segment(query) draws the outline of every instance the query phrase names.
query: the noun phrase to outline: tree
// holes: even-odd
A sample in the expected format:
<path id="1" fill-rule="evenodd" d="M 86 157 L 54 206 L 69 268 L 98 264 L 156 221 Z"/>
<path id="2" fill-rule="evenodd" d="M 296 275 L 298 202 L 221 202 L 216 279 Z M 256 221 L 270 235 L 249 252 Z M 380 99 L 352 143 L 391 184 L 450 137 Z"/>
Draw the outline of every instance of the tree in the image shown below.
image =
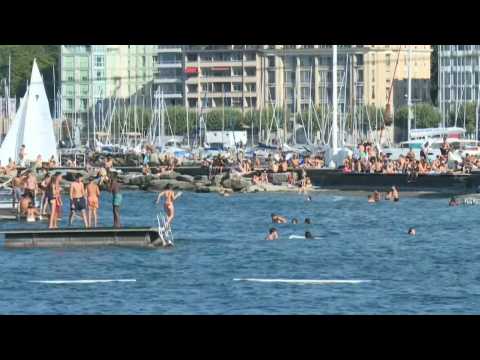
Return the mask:
<path id="1" fill-rule="evenodd" d="M 59 82 L 59 68 L 58 63 L 60 55 L 60 45 L 0 45 L 0 79 L 8 79 L 8 73 L 9 55 L 11 58 L 11 80 L 10 93 L 11 97 L 19 97 L 23 96 L 26 90 L 26 85 L 30 78 L 34 58 L 36 58 L 38 66 L 43 78 L 46 89 L 47 96 L 52 107 L 54 98 L 53 89 L 54 88 L 53 79 L 52 65 L 55 65 L 55 77 L 57 89 Z M 3 95 L 4 91 L 3 86 L 0 91 Z"/>

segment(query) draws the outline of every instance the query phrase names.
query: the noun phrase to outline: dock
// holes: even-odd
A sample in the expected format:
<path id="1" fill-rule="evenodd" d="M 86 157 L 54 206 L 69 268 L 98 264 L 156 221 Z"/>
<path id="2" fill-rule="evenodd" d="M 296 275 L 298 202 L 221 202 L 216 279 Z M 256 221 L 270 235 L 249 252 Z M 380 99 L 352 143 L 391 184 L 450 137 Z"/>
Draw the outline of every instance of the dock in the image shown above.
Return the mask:
<path id="1" fill-rule="evenodd" d="M 143 227 L 113 228 L 92 228 L 40 229 L 10 230 L 1 232 L 5 236 L 4 246 L 7 248 L 36 248 L 69 247 L 102 246 L 116 246 L 135 247 L 152 248 L 159 247 L 154 242 L 159 239 L 159 233 L 157 228 Z"/>

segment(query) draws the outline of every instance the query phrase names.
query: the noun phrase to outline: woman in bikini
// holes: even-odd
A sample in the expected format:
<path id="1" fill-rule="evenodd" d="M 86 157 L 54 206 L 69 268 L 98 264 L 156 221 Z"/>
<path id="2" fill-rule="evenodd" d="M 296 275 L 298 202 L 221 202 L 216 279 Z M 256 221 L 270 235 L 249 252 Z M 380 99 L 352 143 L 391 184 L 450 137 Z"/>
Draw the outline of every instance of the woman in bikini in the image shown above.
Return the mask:
<path id="1" fill-rule="evenodd" d="M 94 227 L 97 227 L 97 221 L 98 219 L 97 214 L 97 210 L 99 207 L 99 201 L 100 191 L 99 186 L 95 183 L 95 178 L 91 177 L 89 180 L 89 183 L 86 188 L 87 192 L 88 215 L 88 222 L 90 227 L 92 227 L 92 216 L 94 221 Z"/>
<path id="2" fill-rule="evenodd" d="M 58 186 L 57 176 L 53 175 L 48 186 L 46 190 L 46 194 L 45 195 L 47 200 L 50 205 L 51 209 L 49 223 L 49 229 L 53 229 L 58 227 L 57 223 L 58 217 L 58 201 L 59 203 L 58 197 L 61 191 L 57 188 Z"/>
<path id="3" fill-rule="evenodd" d="M 167 221 L 166 225 L 169 226 L 173 220 L 173 219 L 175 215 L 174 202 L 180 195 L 181 197 L 181 192 L 175 195 L 174 191 L 172 190 L 172 186 L 168 183 L 164 191 L 159 193 L 156 203 L 158 204 L 160 201 L 161 197 L 165 196 L 164 208 L 166 212 L 167 216 Z"/>

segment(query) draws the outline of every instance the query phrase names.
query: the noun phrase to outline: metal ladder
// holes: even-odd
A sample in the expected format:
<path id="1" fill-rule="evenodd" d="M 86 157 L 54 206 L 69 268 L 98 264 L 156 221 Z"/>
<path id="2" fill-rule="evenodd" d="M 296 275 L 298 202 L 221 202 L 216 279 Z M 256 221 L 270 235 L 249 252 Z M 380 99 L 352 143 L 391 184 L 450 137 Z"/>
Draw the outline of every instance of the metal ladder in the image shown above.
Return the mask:
<path id="1" fill-rule="evenodd" d="M 174 245 L 173 240 L 173 233 L 170 225 L 167 225 L 167 221 L 165 215 L 164 217 L 163 213 L 159 213 L 158 215 L 157 213 L 158 232 L 161 243 L 162 242 L 163 246 L 172 246 Z"/>

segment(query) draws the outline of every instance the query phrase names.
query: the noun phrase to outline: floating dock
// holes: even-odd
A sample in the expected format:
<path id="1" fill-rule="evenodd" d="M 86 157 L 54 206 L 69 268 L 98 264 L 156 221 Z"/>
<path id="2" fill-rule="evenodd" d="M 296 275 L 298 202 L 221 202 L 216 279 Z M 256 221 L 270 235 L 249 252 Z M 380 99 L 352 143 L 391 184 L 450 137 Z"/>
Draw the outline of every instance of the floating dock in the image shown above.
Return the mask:
<path id="1" fill-rule="evenodd" d="M 159 232 L 157 228 L 137 227 L 130 227 L 128 228 L 92 228 L 40 229 L 10 230 L 1 232 L 5 237 L 4 246 L 8 248 L 40 248 L 63 247 L 105 246 L 145 247 L 151 248 L 158 247 Z"/>

